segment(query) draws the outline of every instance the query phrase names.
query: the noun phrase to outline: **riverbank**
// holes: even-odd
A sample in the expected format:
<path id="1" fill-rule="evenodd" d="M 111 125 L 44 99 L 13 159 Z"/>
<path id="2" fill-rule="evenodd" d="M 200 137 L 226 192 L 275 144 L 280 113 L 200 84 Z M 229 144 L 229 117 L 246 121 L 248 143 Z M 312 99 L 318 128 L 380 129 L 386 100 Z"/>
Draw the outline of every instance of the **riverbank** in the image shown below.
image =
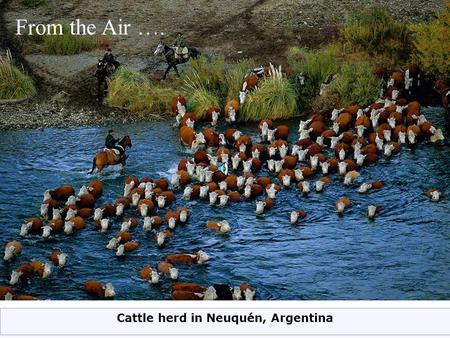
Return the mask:
<path id="1" fill-rule="evenodd" d="M 86 105 L 77 107 L 72 104 L 60 103 L 48 101 L 44 102 L 38 99 L 34 99 L 26 102 L 11 104 L 0 104 L 0 130 L 22 129 L 63 128 L 81 126 L 98 126 L 114 124 L 125 124 L 144 120 L 146 121 L 165 118 L 169 115 L 158 115 L 148 116 L 131 115 L 127 112 L 122 110 L 101 106 Z"/>
<path id="2" fill-rule="evenodd" d="M 171 39 L 174 32 L 174 26 L 183 31 L 191 45 L 201 47 L 204 54 L 211 55 L 223 54 L 228 63 L 236 59 L 251 58 L 261 65 L 270 61 L 283 66 L 283 70 L 288 70 L 286 58 L 287 49 L 292 46 L 301 46 L 315 49 L 333 40 L 339 33 L 339 28 L 348 13 L 368 5 L 380 6 L 397 17 L 412 23 L 432 20 L 444 8 L 444 1 L 438 0 L 429 1 L 425 4 L 420 1 L 370 1 L 366 3 L 348 0 L 331 4 L 327 1 L 289 1 L 254 0 L 244 4 L 231 1 L 224 2 L 195 0 L 188 6 L 169 6 L 163 1 L 154 1 L 152 6 L 128 6 L 125 11 L 120 2 L 94 3 L 84 1 L 60 6 L 59 2 L 49 1 L 43 6 L 32 8 L 24 7 L 19 0 L 2 0 L 0 6 L 0 52 L 10 49 L 15 59 L 35 81 L 38 91 L 38 97 L 25 102 L 0 104 L 0 129 L 60 127 L 117 123 L 154 119 L 156 115 L 130 115 L 125 111 L 98 105 L 95 99 L 96 84 L 93 75 L 97 58 L 102 56 L 104 50 L 100 49 L 75 55 L 47 55 L 35 45 L 24 48 L 22 40 L 16 39 L 12 33 L 16 18 L 32 18 L 37 22 L 51 22 L 59 18 L 66 19 L 79 18 L 99 24 L 101 20 L 111 17 L 111 7 L 121 14 L 124 20 L 137 23 L 134 29 L 150 20 L 152 29 L 165 33 Z M 122 64 L 149 77 L 156 83 L 161 79 L 165 66 L 163 58 L 154 56 L 153 51 L 159 39 L 155 37 L 141 38 L 137 33 L 129 36 L 111 39 L 114 53 Z M 58 98 L 61 92 L 70 93 L 66 97 Z M 168 77 L 168 83 L 173 83 L 174 75 Z M 264 25 L 254 24 L 263 21 Z M 176 23 L 172 18 L 178 18 Z M 160 117 L 168 116 L 163 113 Z"/>

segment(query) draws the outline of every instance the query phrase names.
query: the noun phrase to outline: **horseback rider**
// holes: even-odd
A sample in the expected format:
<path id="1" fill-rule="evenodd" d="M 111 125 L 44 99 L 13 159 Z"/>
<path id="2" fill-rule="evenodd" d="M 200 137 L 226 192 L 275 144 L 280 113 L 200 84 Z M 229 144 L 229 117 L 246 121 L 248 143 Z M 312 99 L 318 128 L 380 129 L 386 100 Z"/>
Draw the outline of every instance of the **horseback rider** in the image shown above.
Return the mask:
<path id="1" fill-rule="evenodd" d="M 114 66 L 114 69 L 117 69 L 120 65 L 121 64 L 117 61 L 112 53 L 112 49 L 108 47 L 106 50 L 106 52 L 103 57 L 102 62 L 105 63 L 110 66 Z"/>
<path id="2" fill-rule="evenodd" d="M 187 59 L 188 57 L 188 52 L 187 43 L 184 37 L 182 32 L 178 32 L 176 36 L 176 38 L 174 42 L 175 54 L 175 58 L 178 59 Z"/>
<path id="3" fill-rule="evenodd" d="M 124 151 L 124 149 L 119 145 L 116 144 L 120 141 L 120 138 L 115 138 L 113 133 L 115 132 L 113 130 L 109 130 L 105 140 L 105 148 L 112 150 L 116 150 L 119 152 L 115 154 L 119 155 L 123 155 Z"/>

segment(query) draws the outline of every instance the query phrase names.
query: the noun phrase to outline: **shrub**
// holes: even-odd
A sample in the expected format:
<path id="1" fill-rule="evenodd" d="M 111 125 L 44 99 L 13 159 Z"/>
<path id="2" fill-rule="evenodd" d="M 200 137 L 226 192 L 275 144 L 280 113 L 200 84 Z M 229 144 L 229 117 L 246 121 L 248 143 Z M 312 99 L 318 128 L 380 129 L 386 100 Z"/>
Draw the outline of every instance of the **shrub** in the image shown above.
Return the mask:
<path id="1" fill-rule="evenodd" d="M 120 67 L 108 82 L 108 94 L 105 101 L 111 106 L 122 108 L 134 113 L 152 113 L 169 110 L 172 98 L 175 96 L 175 91 L 169 88 L 163 88 L 153 85 L 150 81 L 139 74 L 131 71 L 124 67 Z"/>
<path id="2" fill-rule="evenodd" d="M 61 55 L 69 55 L 76 54 L 94 49 L 96 46 L 96 42 L 92 37 L 84 36 L 75 36 L 70 33 L 70 29 L 68 25 L 63 25 L 63 35 L 44 35 L 44 44 L 46 53 L 50 54 Z"/>
<path id="3" fill-rule="evenodd" d="M 204 89 L 220 97 L 226 95 L 225 68 L 225 60 L 223 56 L 217 56 L 209 57 L 202 55 L 198 58 L 189 60 L 186 70 L 182 73 L 182 81 L 185 85 L 184 88 L 187 93 L 192 93 L 196 90 Z"/>
<path id="4" fill-rule="evenodd" d="M 188 104 L 187 108 L 189 112 L 193 112 L 197 118 L 201 119 L 205 118 L 207 109 L 211 107 L 219 107 L 219 98 L 215 95 L 204 88 L 199 88 L 192 92 L 188 100 Z"/>
<path id="5" fill-rule="evenodd" d="M 362 105 L 367 105 L 372 103 L 379 97 L 381 86 L 381 82 L 372 72 L 372 66 L 367 62 L 362 61 L 358 62 L 348 62 L 343 65 L 340 71 L 335 78 L 324 91 L 323 95 L 318 97 L 314 100 L 313 107 L 320 110 L 333 108 L 335 107 L 340 108 L 355 103 Z"/>
<path id="6" fill-rule="evenodd" d="M 34 86 L 33 82 L 30 77 L 26 75 L 23 69 L 19 69 L 14 65 L 13 60 L 9 51 L 7 51 L 6 57 L 0 56 L 0 99 L 7 99 L 5 100 L 26 98 L 32 96 L 36 95 L 36 90 Z"/>
<path id="7" fill-rule="evenodd" d="M 247 95 L 246 99 L 241 109 L 240 116 L 240 120 L 245 121 L 258 121 L 264 118 L 269 118 L 274 120 L 279 119 L 287 119 L 292 118 L 295 114 L 297 106 L 296 99 L 296 93 L 293 85 L 284 77 L 279 74 L 276 76 L 268 77 L 261 79 L 257 89 Z"/>
<path id="8" fill-rule="evenodd" d="M 415 43 L 416 51 L 413 57 L 414 61 L 420 64 L 423 70 L 428 73 L 433 77 L 443 79 L 448 79 L 450 72 L 450 45 L 448 41 L 450 34 L 450 2 L 448 2 L 445 12 L 436 20 L 426 23 L 419 24 L 413 27 L 413 30 L 415 34 Z"/>
<path id="9" fill-rule="evenodd" d="M 371 7 L 358 11 L 354 12 L 348 17 L 344 26 L 341 30 L 341 34 L 345 42 L 356 49 L 362 49 L 372 54 L 379 54 L 388 53 L 392 57 L 396 58 L 407 59 L 409 55 L 412 41 L 411 36 L 411 32 L 408 26 L 405 22 L 397 21 L 385 10 L 379 7 Z"/>
<path id="10" fill-rule="evenodd" d="M 243 80 L 249 70 L 253 68 L 255 64 L 252 59 L 242 59 L 235 63 L 229 65 L 226 69 L 225 78 L 227 89 L 227 101 L 233 99 L 237 99 L 242 86 Z"/>
<path id="11" fill-rule="evenodd" d="M 311 50 L 294 47 L 289 49 L 287 59 L 289 64 L 293 71 L 299 74 L 303 77 L 303 85 L 297 77 L 295 89 L 299 100 L 299 105 L 303 107 L 307 106 L 312 99 L 319 93 L 320 85 L 328 78 L 338 71 L 338 47 L 336 44 L 332 44 L 319 50 Z"/>

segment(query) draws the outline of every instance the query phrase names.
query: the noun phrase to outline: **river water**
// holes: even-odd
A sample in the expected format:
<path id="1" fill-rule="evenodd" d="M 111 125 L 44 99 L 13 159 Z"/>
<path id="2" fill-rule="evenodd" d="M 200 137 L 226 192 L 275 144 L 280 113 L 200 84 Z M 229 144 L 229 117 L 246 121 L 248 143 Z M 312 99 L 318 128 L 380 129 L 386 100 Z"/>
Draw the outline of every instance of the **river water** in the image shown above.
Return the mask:
<path id="1" fill-rule="evenodd" d="M 235 203 L 223 208 L 210 206 L 204 201 L 185 202 L 178 193 L 174 207 L 187 206 L 194 212 L 188 224 L 177 228 L 174 237 L 161 249 L 156 247 L 154 239 L 139 227 L 134 230 L 134 237 L 141 242 L 140 248 L 120 259 L 104 247 L 120 226 L 120 221 L 114 221 L 112 230 L 105 235 L 96 231 L 90 220 L 86 229 L 72 236 L 58 235 L 46 240 L 34 235 L 21 240 L 23 251 L 17 260 L 10 263 L 0 262 L 0 285 L 8 283 L 10 272 L 20 264 L 35 258 L 47 259 L 52 249 L 61 249 L 70 256 L 65 269 L 55 270 L 48 280 L 32 279 L 16 288 L 18 293 L 31 294 L 40 299 L 90 299 L 81 289 L 85 280 L 94 279 L 113 283 L 117 293 L 116 299 L 170 299 L 170 281 L 163 278 L 159 285 L 153 286 L 139 279 L 138 272 L 143 265 L 155 266 L 168 253 L 194 252 L 201 248 L 212 257 L 206 266 L 180 267 L 180 281 L 191 281 L 206 285 L 217 283 L 237 285 L 246 280 L 257 289 L 257 299 L 317 300 L 326 299 L 450 299 L 450 146 L 421 144 L 413 149 L 406 147 L 390 160 L 381 159 L 377 165 L 362 169 L 359 183 L 347 188 L 337 182 L 326 186 L 323 193 L 312 193 L 305 197 L 293 189 L 278 194 L 275 208 L 261 216 L 256 217 L 254 201 Z M 4 131 L 0 135 L 0 243 L 17 239 L 22 220 L 38 213 L 44 190 L 65 183 L 71 184 L 77 188 L 93 179 L 88 174 L 95 151 L 101 148 L 108 127 Z M 100 203 L 111 202 L 123 192 L 123 179 L 129 175 L 169 178 L 180 159 L 189 155 L 178 141 L 178 130 L 166 121 L 113 126 L 118 135 L 130 134 L 133 144 L 125 172 L 110 170 L 94 177 L 103 180 L 105 191 Z M 206 228 L 206 221 L 227 219 L 233 228 L 229 235 L 219 235 Z M 356 190 L 360 183 L 372 180 L 385 180 L 386 186 L 367 195 L 358 194 Z M 336 199 L 345 194 L 351 198 L 354 206 L 339 218 L 333 209 Z M 300 208 L 309 213 L 301 226 L 290 226 L 288 218 L 289 211 Z M 430 187 L 440 188 L 446 198 L 437 203 L 430 202 L 424 193 Z M 384 209 L 375 221 L 367 221 L 366 212 L 368 204 L 380 204 Z M 429 108 L 424 111 L 430 120 L 442 125 L 442 109 Z M 248 124 L 240 129 L 256 137 L 256 127 Z M 292 121 L 291 138 L 295 138 L 298 121 Z"/>

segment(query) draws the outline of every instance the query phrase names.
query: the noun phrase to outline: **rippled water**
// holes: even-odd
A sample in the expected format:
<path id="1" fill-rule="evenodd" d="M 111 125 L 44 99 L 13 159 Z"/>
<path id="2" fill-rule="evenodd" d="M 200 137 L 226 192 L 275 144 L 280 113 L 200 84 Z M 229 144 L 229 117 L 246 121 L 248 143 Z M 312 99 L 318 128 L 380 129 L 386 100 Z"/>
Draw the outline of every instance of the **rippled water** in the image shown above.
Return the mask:
<path id="1" fill-rule="evenodd" d="M 134 237 L 142 243 L 140 248 L 119 259 L 104 246 L 120 226 L 120 221 L 114 221 L 113 230 L 105 235 L 95 231 L 90 221 L 86 229 L 72 236 L 59 235 L 46 240 L 33 236 L 20 240 L 24 247 L 19 259 L 9 263 L 0 262 L 0 284 L 7 284 L 11 271 L 20 264 L 35 258 L 45 259 L 53 249 L 61 249 L 69 255 L 69 264 L 46 281 L 35 278 L 16 289 L 20 292 L 34 295 L 40 299 L 89 299 L 82 289 L 83 282 L 90 279 L 112 282 L 117 292 L 117 299 L 170 299 L 170 282 L 165 279 L 156 287 L 138 279 L 137 272 L 145 263 L 154 266 L 168 253 L 193 252 L 202 247 L 212 258 L 207 266 L 180 267 L 180 280 L 203 284 L 224 283 L 235 285 L 245 281 L 256 287 L 259 299 L 450 299 L 450 187 L 450 147 L 421 144 L 414 149 L 406 148 L 390 160 L 381 159 L 377 165 L 362 169 L 359 182 L 382 179 L 387 183 L 383 189 L 362 196 L 356 192 L 357 184 L 348 188 L 337 182 L 329 185 L 319 194 L 313 192 L 305 198 L 294 189 L 277 194 L 276 207 L 261 217 L 254 215 L 254 201 L 231 204 L 225 208 L 213 207 L 202 201 L 186 202 L 178 195 L 177 203 L 171 207 L 187 206 L 194 212 L 188 225 L 177 228 L 174 236 L 163 249 L 157 248 L 151 235 L 143 233 L 141 226 L 134 231 Z M 92 179 L 87 173 L 96 150 L 101 148 L 107 128 L 81 128 L 7 131 L 0 133 L 0 243 L 18 238 L 20 225 L 24 218 L 37 214 L 44 190 L 67 182 L 78 188 Z M 130 134 L 133 144 L 125 173 L 109 170 L 99 177 L 104 183 L 105 192 L 100 202 L 112 202 L 123 190 L 123 178 L 132 174 L 141 177 L 145 175 L 170 177 L 179 160 L 188 155 L 178 142 L 178 131 L 166 121 L 113 127 L 119 135 Z M 219 235 L 207 229 L 206 220 L 219 220 L 228 219 L 233 229 L 229 236 Z M 339 218 L 334 211 L 334 202 L 344 193 L 351 198 L 354 207 Z M 290 226 L 287 213 L 298 208 L 306 210 L 309 214 L 300 226 Z M 430 187 L 439 187 L 446 197 L 439 203 L 431 203 L 423 193 Z M 366 211 L 369 204 L 381 204 L 384 209 L 374 222 L 366 220 Z M 426 116 L 441 124 L 441 109 L 426 109 Z M 241 129 L 255 136 L 255 126 L 246 126 Z M 295 138 L 298 120 L 292 122 L 291 137 Z"/>

